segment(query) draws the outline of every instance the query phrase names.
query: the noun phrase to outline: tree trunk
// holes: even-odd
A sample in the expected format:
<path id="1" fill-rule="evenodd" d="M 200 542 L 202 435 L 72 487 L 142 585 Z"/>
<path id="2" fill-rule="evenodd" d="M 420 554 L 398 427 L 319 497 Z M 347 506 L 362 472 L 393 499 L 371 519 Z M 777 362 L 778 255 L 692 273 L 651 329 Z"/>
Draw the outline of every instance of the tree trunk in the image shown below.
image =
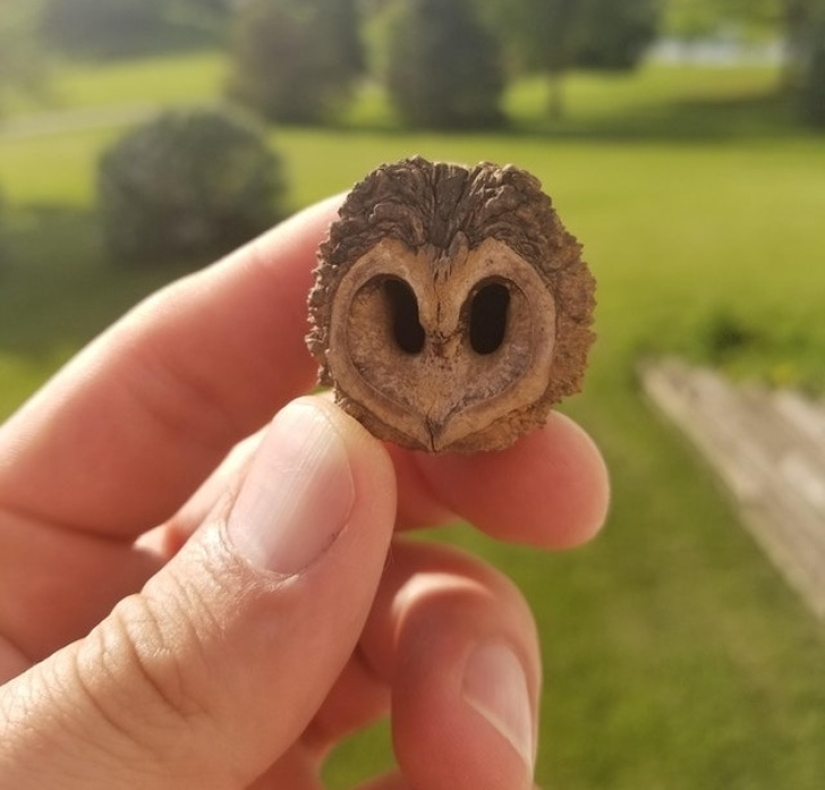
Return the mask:
<path id="1" fill-rule="evenodd" d="M 825 20 L 813 29 L 811 49 L 800 97 L 803 115 L 806 121 L 813 127 L 821 131 L 825 131 Z"/>
<path id="2" fill-rule="evenodd" d="M 810 55 L 810 28 L 813 21 L 813 14 L 810 0 L 785 0 L 784 7 L 785 52 L 781 78 L 783 89 L 788 90 L 798 90 L 804 81 Z"/>

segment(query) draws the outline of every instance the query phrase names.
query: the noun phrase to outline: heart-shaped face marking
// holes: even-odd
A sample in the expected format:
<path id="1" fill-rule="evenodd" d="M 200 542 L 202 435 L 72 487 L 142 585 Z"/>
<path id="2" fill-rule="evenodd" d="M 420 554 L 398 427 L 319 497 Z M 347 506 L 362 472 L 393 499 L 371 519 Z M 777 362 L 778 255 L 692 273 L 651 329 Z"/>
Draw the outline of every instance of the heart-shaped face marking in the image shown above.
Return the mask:
<path id="1" fill-rule="evenodd" d="M 507 414 L 528 408 L 543 396 L 552 367 L 555 333 L 555 302 L 536 270 L 500 241 L 489 239 L 473 251 L 462 250 L 453 260 L 445 260 L 431 247 L 416 252 L 397 240 L 383 240 L 354 264 L 340 282 L 331 316 L 330 343 L 344 351 L 329 362 L 331 376 L 348 398 L 370 409 L 376 418 L 400 431 L 409 445 L 436 451 L 446 449 L 485 429 Z"/>
<path id="2" fill-rule="evenodd" d="M 337 402 L 379 438 L 430 452 L 453 450 L 465 452 L 505 448 L 528 430 L 543 423 L 554 401 L 578 390 L 593 336 L 591 332 L 594 280 L 580 258 L 580 245 L 564 228 L 537 180 L 517 168 L 482 164 L 473 169 L 413 159 L 379 167 L 351 191 L 320 250 L 310 304 L 309 349 L 321 365 L 321 382 L 332 385 Z"/>

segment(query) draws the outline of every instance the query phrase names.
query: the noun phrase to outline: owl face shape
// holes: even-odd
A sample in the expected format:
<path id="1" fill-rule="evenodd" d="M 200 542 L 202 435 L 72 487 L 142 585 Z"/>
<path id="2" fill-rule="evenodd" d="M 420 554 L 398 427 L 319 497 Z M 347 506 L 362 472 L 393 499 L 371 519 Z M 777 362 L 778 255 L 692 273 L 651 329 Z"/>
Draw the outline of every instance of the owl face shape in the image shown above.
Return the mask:
<path id="1" fill-rule="evenodd" d="M 332 386 L 337 403 L 379 438 L 418 450 L 471 452 L 504 449 L 529 430 L 543 424 L 553 403 L 579 389 L 591 343 L 595 281 L 580 256 L 581 244 L 566 231 L 537 178 L 515 167 L 481 163 L 473 168 L 415 158 L 379 166 L 350 192 L 319 251 L 319 261 L 309 299 L 310 330 L 306 344 L 320 366 L 320 382 Z"/>
<path id="2" fill-rule="evenodd" d="M 432 451 L 459 449 L 471 438 L 475 443 L 504 417 L 529 408 L 544 395 L 552 366 L 555 343 L 555 301 L 538 271 L 502 242 L 489 238 L 472 251 L 461 237 L 447 252 L 428 245 L 416 251 L 394 238 L 381 241 L 351 266 L 338 286 L 330 320 L 330 346 L 343 351 L 328 361 L 330 373 L 345 400 L 370 411 L 373 419 L 401 434 L 402 444 Z"/>

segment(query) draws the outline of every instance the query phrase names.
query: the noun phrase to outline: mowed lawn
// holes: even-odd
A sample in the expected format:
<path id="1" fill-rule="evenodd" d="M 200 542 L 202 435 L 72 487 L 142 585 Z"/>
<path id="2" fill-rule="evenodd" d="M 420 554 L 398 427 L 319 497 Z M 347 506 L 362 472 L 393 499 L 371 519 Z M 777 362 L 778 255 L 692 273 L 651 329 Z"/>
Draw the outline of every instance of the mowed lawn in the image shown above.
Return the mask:
<path id="1" fill-rule="evenodd" d="M 411 134 L 395 129 L 378 93 L 370 90 L 348 123 L 338 130 L 273 130 L 272 141 L 287 161 L 294 208 L 347 187 L 379 162 L 417 153 L 442 160 L 515 162 L 540 176 L 567 225 L 581 239 L 599 282 L 598 340 L 584 394 L 563 405 L 599 440 L 611 468 L 614 492 L 611 520 L 603 535 L 588 547 L 558 556 L 497 544 L 462 526 L 447 531 L 447 537 L 487 555 L 517 581 L 533 604 L 542 634 L 547 672 L 538 781 L 547 788 L 610 790 L 820 790 L 825 771 L 825 632 L 802 607 L 743 531 L 714 481 L 677 435 L 652 414 L 637 392 L 633 366 L 641 354 L 672 350 L 706 357 L 708 329 L 719 316 L 759 333 L 732 362 L 734 368 L 780 380 L 818 382 L 825 367 L 825 279 L 820 264 L 825 246 L 825 141 L 791 129 L 784 120 L 785 108 L 770 95 L 770 72 L 648 69 L 636 78 L 576 77 L 569 86 L 570 118 L 559 126 L 541 120 L 542 85 L 525 81 L 507 99 L 518 126 L 509 133 L 465 135 Z M 7 413 L 73 350 L 145 293 L 179 272 L 134 272 L 105 261 L 92 211 L 95 157 L 117 129 L 0 139 L 0 181 L 9 205 L 10 263 L 0 270 L 0 413 Z M 216 94 L 222 77 L 213 57 L 158 60 L 102 72 L 85 69 L 67 72 L 60 83 L 67 107 L 206 99 Z M 387 763 L 386 733 L 381 731 L 347 751 L 330 769 L 331 787 L 343 787 L 367 774 L 373 754 Z M 154 75 L 158 93 L 147 87 L 146 74 Z"/>

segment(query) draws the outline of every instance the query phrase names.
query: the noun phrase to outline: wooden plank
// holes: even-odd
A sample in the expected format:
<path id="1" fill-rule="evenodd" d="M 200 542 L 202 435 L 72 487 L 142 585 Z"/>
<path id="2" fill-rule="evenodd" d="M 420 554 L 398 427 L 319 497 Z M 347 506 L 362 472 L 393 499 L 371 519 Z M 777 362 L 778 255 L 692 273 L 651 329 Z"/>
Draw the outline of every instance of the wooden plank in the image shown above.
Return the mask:
<path id="1" fill-rule="evenodd" d="M 683 431 L 711 466 L 734 498 L 745 526 L 788 582 L 817 616 L 825 620 L 825 407 L 795 393 L 775 392 L 754 386 L 736 387 L 715 371 L 692 367 L 673 359 L 643 366 L 640 377 L 644 391 L 661 412 Z"/>

